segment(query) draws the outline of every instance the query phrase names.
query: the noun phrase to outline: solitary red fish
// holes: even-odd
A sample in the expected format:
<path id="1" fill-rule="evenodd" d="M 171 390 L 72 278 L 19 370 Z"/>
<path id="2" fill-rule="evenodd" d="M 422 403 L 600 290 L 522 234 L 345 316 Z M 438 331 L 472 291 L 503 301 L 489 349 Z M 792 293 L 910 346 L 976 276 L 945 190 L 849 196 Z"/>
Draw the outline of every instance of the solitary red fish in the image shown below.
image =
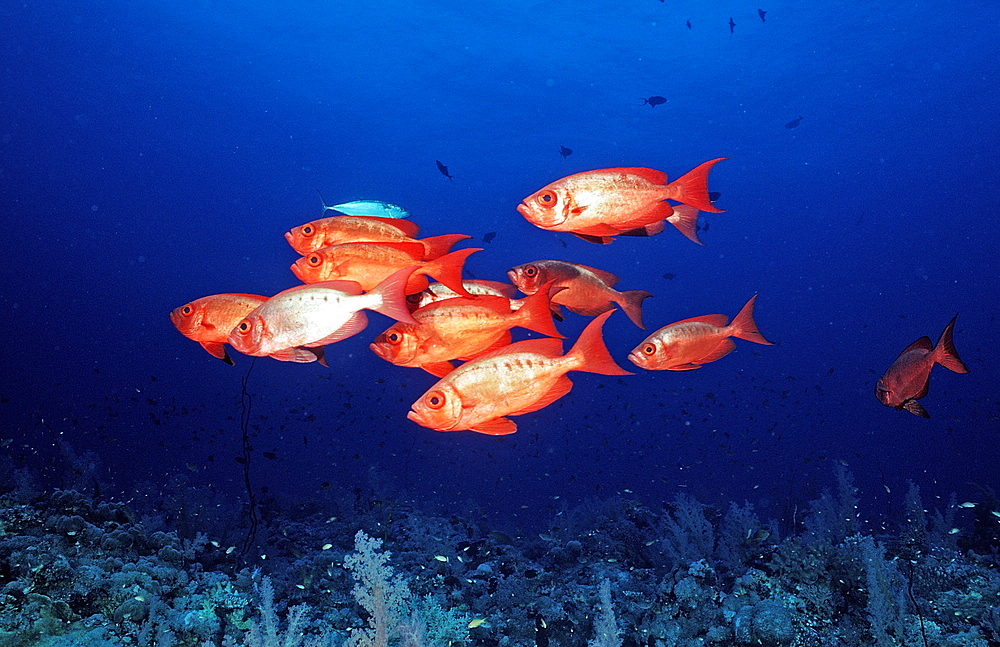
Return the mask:
<path id="1" fill-rule="evenodd" d="M 759 331 L 753 317 L 756 294 L 743 307 L 730 324 L 727 316 L 720 314 L 707 315 L 683 320 L 663 327 L 648 337 L 629 354 L 629 360 L 641 368 L 649 370 L 661 370 L 684 371 L 700 368 L 703 364 L 720 359 L 736 348 L 730 336 L 765 345 L 772 344 Z"/>
<path id="2" fill-rule="evenodd" d="M 652 169 L 632 167 L 595 170 L 571 175 L 550 184 L 523 200 L 517 209 L 530 222 L 543 229 L 571 233 L 592 242 L 609 243 L 615 235 L 652 235 L 663 229 L 662 220 L 671 221 L 690 238 L 690 212 L 675 214 L 675 207 L 665 200 L 680 202 L 701 211 L 722 212 L 711 203 L 707 185 L 709 171 L 718 162 L 726 158 L 719 158 L 702 164 L 676 180 L 668 183 L 666 173 Z"/>
<path id="3" fill-rule="evenodd" d="M 926 418 L 930 417 L 924 407 L 917 401 L 928 393 L 929 377 L 934 364 L 939 364 L 956 373 L 967 373 L 968 370 L 960 358 L 953 342 L 953 328 L 957 317 L 957 313 L 943 331 L 936 346 L 932 346 L 931 339 L 925 335 L 904 349 L 876 384 L 875 395 L 884 405 L 906 410 L 916 415 Z"/>
<path id="4" fill-rule="evenodd" d="M 268 300 L 268 297 L 249 294 L 228 293 L 203 297 L 174 309 L 170 314 L 171 321 L 182 334 L 190 339 L 199 342 L 206 351 L 230 365 L 234 364 L 226 349 L 226 344 L 230 333 L 240 320 Z"/>

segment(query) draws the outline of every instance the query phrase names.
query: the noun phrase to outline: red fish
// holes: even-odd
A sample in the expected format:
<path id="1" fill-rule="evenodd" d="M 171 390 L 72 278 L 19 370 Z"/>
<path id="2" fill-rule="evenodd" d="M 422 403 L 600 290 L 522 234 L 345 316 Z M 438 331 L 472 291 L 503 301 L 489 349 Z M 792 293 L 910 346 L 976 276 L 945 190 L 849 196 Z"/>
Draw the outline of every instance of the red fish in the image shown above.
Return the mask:
<path id="1" fill-rule="evenodd" d="M 500 296 L 484 295 L 471 299 L 459 297 L 435 302 L 416 310 L 413 314 L 416 324 L 396 323 L 376 338 L 370 347 L 377 355 L 398 366 L 419 367 L 441 378 L 453 369 L 450 360 L 471 358 L 492 348 L 509 345 L 511 338 L 509 330 L 517 326 L 555 337 L 562 337 L 554 326 L 549 308 L 549 296 L 546 290 L 525 299 L 524 306 L 515 312 L 511 311 L 509 298 Z"/>
<path id="2" fill-rule="evenodd" d="M 953 342 L 953 329 L 957 314 L 945 328 L 940 337 L 936 346 L 932 346 L 930 338 L 925 335 L 904 349 L 876 384 L 875 393 L 878 400 L 885 405 L 908 411 L 916 415 L 926 418 L 930 417 L 924 407 L 917 401 L 925 396 L 928 392 L 930 374 L 934 365 L 938 364 L 956 373 L 967 373 L 968 370 L 960 358 Z"/>
<path id="3" fill-rule="evenodd" d="M 636 325 L 643 329 L 641 305 L 643 300 L 653 295 L 645 290 L 632 290 L 621 292 L 613 289 L 619 278 L 608 272 L 583 265 L 555 260 L 543 260 L 517 266 L 508 271 L 508 277 L 524 294 L 533 294 L 543 285 L 551 282 L 553 288 L 566 288 L 552 295 L 552 304 L 563 305 L 573 312 L 586 316 L 594 316 L 613 309 L 617 303 Z"/>
<path id="4" fill-rule="evenodd" d="M 726 158 L 719 158 L 702 164 L 675 181 L 668 183 L 664 172 L 646 168 L 617 168 L 589 171 L 569 176 L 550 184 L 523 200 L 517 209 L 530 222 L 543 229 L 571 233 L 593 242 L 610 243 L 615 235 L 651 235 L 663 230 L 662 220 L 669 220 L 691 239 L 691 223 L 692 213 L 685 209 L 677 213 L 668 200 L 680 202 L 700 211 L 721 212 L 710 200 L 707 184 L 708 174 L 713 165 Z"/>
<path id="5" fill-rule="evenodd" d="M 300 258 L 290 268 L 303 283 L 312 283 L 331 280 L 349 280 L 358 282 L 364 290 L 370 290 L 394 272 L 404 267 L 417 266 L 417 270 L 412 274 L 406 289 L 407 294 L 413 294 L 427 288 L 427 274 L 443 283 L 462 296 L 472 296 L 463 288 L 461 274 L 463 265 L 468 256 L 481 249 L 475 248 L 458 250 L 429 261 L 419 260 L 424 251 L 422 246 L 416 243 L 348 243 L 323 248 Z"/>
<path id="6" fill-rule="evenodd" d="M 357 283 L 348 281 L 335 281 L 297 286 L 275 295 L 240 321 L 232 331 L 228 340 L 238 351 L 255 356 L 268 356 L 284 361 L 303 362 L 315 360 L 315 353 L 309 349 L 317 348 L 342 340 L 363 330 L 368 323 L 363 309 L 373 310 L 402 321 L 414 322 L 406 306 L 404 289 L 407 281 L 414 268 L 410 267 L 398 271 L 386 279 L 370 292 L 363 294 Z"/>
<path id="7" fill-rule="evenodd" d="M 200 343 L 206 351 L 230 365 L 235 364 L 227 352 L 225 345 L 232 330 L 244 317 L 266 301 L 268 297 L 257 295 L 228 293 L 203 297 L 174 309 L 170 314 L 170 319 L 174 326 L 185 336 Z"/>
<path id="8" fill-rule="evenodd" d="M 568 371 L 582 371 L 611 375 L 630 374 L 617 366 L 603 342 L 600 329 L 613 311 L 608 311 L 589 323 L 569 352 L 563 355 L 561 340 L 548 338 L 521 341 L 492 352 L 456 368 L 439 381 L 414 403 L 407 417 L 422 426 L 441 431 L 469 430 L 490 435 L 514 434 L 518 426 L 506 416 L 520 415 L 541 409 L 568 393 L 573 383 L 565 376 Z"/>
<path id="9" fill-rule="evenodd" d="M 472 237 L 460 234 L 451 234 L 418 240 L 414 238 L 419 230 L 419 224 L 406 220 L 376 217 L 356 216 L 337 216 L 319 219 L 294 228 L 285 234 L 285 238 L 293 249 L 302 256 L 330 245 L 360 242 L 406 242 L 422 244 L 424 252 L 418 257 L 424 260 L 429 260 L 445 254 L 458 242 Z"/>
<path id="10" fill-rule="evenodd" d="M 756 294 L 743 307 L 730 324 L 728 318 L 721 314 L 706 315 L 683 320 L 660 328 L 630 352 L 628 357 L 635 365 L 648 370 L 686 371 L 700 368 L 703 364 L 720 359 L 735 349 L 735 343 L 729 338 L 734 337 L 765 345 L 772 345 L 759 331 L 753 317 Z"/>

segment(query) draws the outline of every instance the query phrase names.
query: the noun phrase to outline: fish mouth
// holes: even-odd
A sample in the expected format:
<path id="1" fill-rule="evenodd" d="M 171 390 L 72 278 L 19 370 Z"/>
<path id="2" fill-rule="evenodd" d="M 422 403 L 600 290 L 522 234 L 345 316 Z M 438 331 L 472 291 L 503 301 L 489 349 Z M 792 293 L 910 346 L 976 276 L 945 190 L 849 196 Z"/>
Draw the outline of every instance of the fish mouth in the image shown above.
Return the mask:
<path id="1" fill-rule="evenodd" d="M 369 348 L 378 356 L 383 359 L 389 361 L 389 359 L 387 356 L 387 351 L 384 347 L 374 342 L 369 344 Z"/>
<path id="2" fill-rule="evenodd" d="M 631 351 L 627 356 L 628 360 L 638 367 L 645 368 L 643 359 L 643 356 L 635 351 Z"/>
<path id="3" fill-rule="evenodd" d="M 297 278 L 304 283 L 308 282 L 301 272 L 297 261 L 290 266 L 290 269 Z"/>
<path id="4" fill-rule="evenodd" d="M 421 426 L 425 426 L 421 421 L 421 417 L 414 411 L 412 410 L 407 413 L 406 417 L 417 424 Z"/>

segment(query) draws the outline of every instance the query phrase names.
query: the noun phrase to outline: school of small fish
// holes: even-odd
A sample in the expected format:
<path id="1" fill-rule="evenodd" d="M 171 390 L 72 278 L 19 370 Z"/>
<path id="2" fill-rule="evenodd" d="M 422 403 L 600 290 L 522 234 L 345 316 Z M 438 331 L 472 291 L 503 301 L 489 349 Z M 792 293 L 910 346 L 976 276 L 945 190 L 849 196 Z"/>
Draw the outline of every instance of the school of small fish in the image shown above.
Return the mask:
<path id="1" fill-rule="evenodd" d="M 638 328 L 644 328 L 641 303 L 653 294 L 642 289 L 616 290 L 618 277 L 605 270 L 563 260 L 540 260 L 511 268 L 507 273 L 510 282 L 462 279 L 464 262 L 481 248 L 450 249 L 471 236 L 454 233 L 418 239 L 419 226 L 403 208 L 382 201 L 362 200 L 322 208 L 345 214 L 322 218 L 291 228 L 284 237 L 300 257 L 290 268 L 302 283 L 272 296 L 226 293 L 202 297 L 174 309 L 169 317 L 179 332 L 232 366 L 227 345 L 243 354 L 293 362 L 325 362 L 325 347 L 365 330 L 369 309 L 396 321 L 372 340 L 371 351 L 396 366 L 419 368 L 439 378 L 412 406 L 407 417 L 421 426 L 438 431 L 468 430 L 489 435 L 513 434 L 518 427 L 510 418 L 542 409 L 570 392 L 572 384 L 566 374 L 574 370 L 608 375 L 630 375 L 614 361 L 603 340 L 603 324 L 619 307 Z M 573 174 L 544 186 L 517 205 L 517 212 L 542 230 L 570 233 L 592 243 L 609 244 L 618 236 L 651 236 L 662 232 L 668 222 L 698 245 L 698 212 L 722 212 L 712 203 L 719 195 L 708 191 L 708 173 L 723 157 L 704 162 L 672 182 L 659 170 L 632 167 L 594 170 Z M 732 320 L 721 314 L 695 316 L 660 327 L 628 353 L 632 364 L 648 371 L 691 371 L 725 356 L 736 348 L 734 338 L 764 345 L 773 344 L 756 328 L 754 295 Z M 881 403 L 928 418 L 918 400 L 927 394 L 931 368 L 937 363 L 955 372 L 967 372 L 952 342 L 954 317 L 935 346 L 924 336 L 905 349 L 878 381 L 874 392 Z M 566 353 L 555 321 L 563 321 L 562 308 L 593 319 Z M 513 342 L 512 328 L 528 329 L 546 337 Z M 452 181 L 448 168 L 437 160 L 439 172 Z M 652 96 L 644 101 L 655 106 L 666 101 Z"/>

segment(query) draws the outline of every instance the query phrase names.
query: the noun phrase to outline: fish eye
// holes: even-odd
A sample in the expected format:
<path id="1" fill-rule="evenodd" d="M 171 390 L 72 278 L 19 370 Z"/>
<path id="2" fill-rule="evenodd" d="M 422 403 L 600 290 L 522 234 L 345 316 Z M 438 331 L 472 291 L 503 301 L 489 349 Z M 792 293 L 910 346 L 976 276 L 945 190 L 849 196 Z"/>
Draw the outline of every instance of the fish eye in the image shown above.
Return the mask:
<path id="1" fill-rule="evenodd" d="M 307 261 L 311 266 L 315 267 L 321 265 L 321 259 L 318 255 L 314 254 L 308 257 Z"/>
<path id="2" fill-rule="evenodd" d="M 445 395 L 439 391 L 435 391 L 428 394 L 425 400 L 428 407 L 435 410 L 441 409 L 445 403 Z"/>
<path id="3" fill-rule="evenodd" d="M 525 276 L 531 278 L 535 277 L 538 273 L 538 269 L 533 265 L 529 265 L 525 267 L 524 272 Z"/>
<path id="4" fill-rule="evenodd" d="M 397 344 L 401 342 L 402 337 L 399 333 L 394 331 L 387 334 L 386 339 L 389 343 L 393 344 Z"/>
<path id="5" fill-rule="evenodd" d="M 550 191 L 544 191 L 539 194 L 536 199 L 539 204 L 545 207 L 549 207 L 553 206 L 556 202 L 556 196 L 554 192 Z"/>
<path id="6" fill-rule="evenodd" d="M 250 329 L 250 324 L 245 320 L 239 323 L 238 327 L 238 331 L 242 333 L 247 333 Z"/>
<path id="7" fill-rule="evenodd" d="M 301 232 L 304 236 L 312 236 L 315 232 L 314 228 L 310 225 L 306 225 L 302 227 Z"/>
<path id="8" fill-rule="evenodd" d="M 656 350 L 655 345 L 650 343 L 643 346 L 642 349 L 642 353 L 650 356 L 655 354 Z"/>
<path id="9" fill-rule="evenodd" d="M 190 304 L 183 306 L 181 310 L 181 314 L 185 316 L 189 316 L 193 314 L 194 310 L 191 306 Z"/>

